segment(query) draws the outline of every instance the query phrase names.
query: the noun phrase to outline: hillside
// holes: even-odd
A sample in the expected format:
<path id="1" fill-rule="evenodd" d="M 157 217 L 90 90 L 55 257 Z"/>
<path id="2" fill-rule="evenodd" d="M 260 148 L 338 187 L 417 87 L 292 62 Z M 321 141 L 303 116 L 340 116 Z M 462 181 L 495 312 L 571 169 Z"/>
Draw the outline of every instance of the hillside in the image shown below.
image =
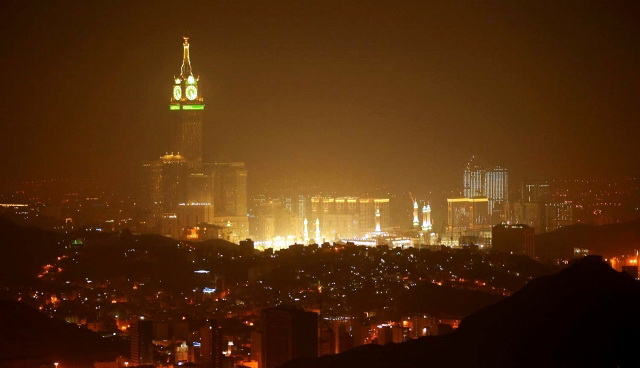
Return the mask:
<path id="1" fill-rule="evenodd" d="M 640 341 L 640 320 L 636 317 L 640 306 L 640 283 L 625 274 L 616 272 L 596 257 L 587 257 L 555 275 L 541 277 L 530 282 L 520 291 L 465 318 L 457 331 L 445 336 L 421 338 L 400 344 L 390 344 L 385 346 L 369 345 L 353 349 L 341 354 L 312 360 L 291 361 L 282 368 L 329 368 L 366 367 L 370 368 L 437 367 L 638 367 L 640 361 L 636 351 Z"/>
<path id="2" fill-rule="evenodd" d="M 631 253 L 636 249 L 640 249 L 640 221 L 619 223 L 595 226 L 596 225 L 574 225 L 563 227 L 553 232 L 537 235 L 535 240 L 536 244 L 536 255 L 547 258 L 569 258 L 573 257 L 573 248 L 585 248 L 589 249 L 591 254 L 599 254 L 608 257 Z"/>
<path id="3" fill-rule="evenodd" d="M 102 337 L 86 329 L 50 317 L 19 302 L 0 300 L 0 367 L 25 367 L 60 362 L 63 366 L 90 367 L 94 360 L 112 360 L 119 355 L 126 355 L 128 346 Z"/>

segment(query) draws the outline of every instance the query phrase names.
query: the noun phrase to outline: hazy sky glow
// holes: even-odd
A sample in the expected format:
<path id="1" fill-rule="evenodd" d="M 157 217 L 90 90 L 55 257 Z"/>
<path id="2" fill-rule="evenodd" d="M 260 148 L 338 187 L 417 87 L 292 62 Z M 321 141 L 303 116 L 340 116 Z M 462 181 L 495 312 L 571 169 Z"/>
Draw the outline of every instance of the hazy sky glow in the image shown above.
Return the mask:
<path id="1" fill-rule="evenodd" d="M 440 189 L 459 184 L 462 167 L 473 153 L 509 167 L 517 178 L 527 178 L 638 174 L 640 98 L 640 4 L 636 1 L 490 1 L 321 1 L 127 2 L 15 2 L 3 10 L 2 72 L 0 174 L 4 180 L 72 175 L 129 180 L 140 161 L 163 154 L 168 139 L 169 109 L 172 76 L 180 72 L 183 33 L 190 33 L 193 71 L 200 76 L 205 98 L 205 152 L 247 162 L 253 186 L 270 177 L 296 177 L 311 181 L 340 176 L 357 183 L 375 180 L 400 188 L 422 187 Z"/>

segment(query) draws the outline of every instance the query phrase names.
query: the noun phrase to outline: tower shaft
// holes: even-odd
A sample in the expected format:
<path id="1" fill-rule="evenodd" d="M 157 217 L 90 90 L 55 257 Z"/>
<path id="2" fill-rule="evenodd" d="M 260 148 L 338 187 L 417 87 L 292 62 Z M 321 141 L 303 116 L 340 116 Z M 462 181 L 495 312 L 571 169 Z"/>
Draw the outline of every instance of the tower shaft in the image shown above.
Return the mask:
<path id="1" fill-rule="evenodd" d="M 189 162 L 202 162 L 202 151 L 203 147 L 202 142 L 202 132 L 203 110 L 190 110 L 186 111 L 176 111 L 174 140 L 172 146 L 172 150 L 174 154 L 179 154 Z"/>

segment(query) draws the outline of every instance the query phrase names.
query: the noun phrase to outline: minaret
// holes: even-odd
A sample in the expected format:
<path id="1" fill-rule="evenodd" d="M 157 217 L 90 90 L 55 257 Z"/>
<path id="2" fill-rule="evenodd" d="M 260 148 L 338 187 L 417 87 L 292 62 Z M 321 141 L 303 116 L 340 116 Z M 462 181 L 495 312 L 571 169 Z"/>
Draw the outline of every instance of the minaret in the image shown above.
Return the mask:
<path id="1" fill-rule="evenodd" d="M 376 208 L 375 218 L 375 222 L 376 226 L 375 227 L 375 232 L 379 234 L 380 232 L 381 234 L 381 216 L 379 208 Z"/>
<path id="2" fill-rule="evenodd" d="M 413 224 L 414 228 L 418 228 L 420 225 L 420 224 L 418 216 L 418 205 L 417 201 L 414 201 L 413 208 L 414 208 L 413 213 Z"/>
<path id="3" fill-rule="evenodd" d="M 316 244 L 320 244 L 321 239 L 320 238 L 320 221 L 318 217 L 316 220 L 315 237 Z"/>
<path id="4" fill-rule="evenodd" d="M 432 231 L 431 212 L 431 208 L 429 204 L 428 203 L 425 210 L 426 212 L 426 226 L 424 226 L 426 231 L 430 232 Z"/>
<path id="5" fill-rule="evenodd" d="M 428 225 L 427 224 L 427 207 L 425 204 L 422 209 L 423 220 L 422 223 L 422 229 L 426 229 Z"/>
<path id="6" fill-rule="evenodd" d="M 303 229 L 304 243 L 306 245 L 308 245 L 309 241 L 308 223 L 308 221 L 306 217 L 304 220 L 304 231 Z"/>

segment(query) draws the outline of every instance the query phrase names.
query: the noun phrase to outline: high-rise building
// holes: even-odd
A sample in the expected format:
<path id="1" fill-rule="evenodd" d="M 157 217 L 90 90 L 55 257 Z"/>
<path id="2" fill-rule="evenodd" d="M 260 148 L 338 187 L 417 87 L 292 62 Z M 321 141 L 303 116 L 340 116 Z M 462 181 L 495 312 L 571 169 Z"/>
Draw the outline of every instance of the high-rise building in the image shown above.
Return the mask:
<path id="1" fill-rule="evenodd" d="M 188 38 L 185 37 L 183 43 L 183 57 L 179 76 L 174 76 L 169 108 L 172 119 L 172 139 L 166 154 L 157 160 L 143 163 L 143 197 L 141 201 L 141 212 L 148 230 L 155 231 L 174 237 L 198 237 L 198 225 L 214 225 L 228 229 L 229 239 L 235 241 L 249 237 L 247 213 L 247 171 L 243 162 L 219 163 L 208 163 L 203 161 L 203 114 L 205 107 L 203 96 L 199 86 L 200 78 L 194 75 L 192 71 Z"/>
<path id="2" fill-rule="evenodd" d="M 201 347 L 200 350 L 200 363 L 207 368 L 223 368 L 223 355 L 224 343 L 221 326 L 215 321 L 208 321 L 200 330 Z"/>
<path id="3" fill-rule="evenodd" d="M 142 180 L 140 188 L 141 189 L 140 202 L 141 211 L 140 215 L 145 220 L 148 230 L 160 231 L 159 226 L 161 222 L 163 211 L 163 198 L 162 174 L 163 166 L 160 160 L 144 162 L 142 166 Z"/>
<path id="4" fill-rule="evenodd" d="M 545 203 L 529 202 L 519 201 L 512 204 L 512 219 L 514 223 L 525 224 L 535 229 L 536 233 L 544 232 L 545 228 L 544 213 Z"/>
<path id="5" fill-rule="evenodd" d="M 507 210 L 506 210 L 509 199 L 509 191 L 508 171 L 505 167 L 497 166 L 486 172 L 485 187 L 485 196 L 489 199 L 488 208 L 489 212 L 492 216 L 492 222 L 507 220 Z"/>
<path id="6" fill-rule="evenodd" d="M 535 257 L 534 236 L 534 229 L 524 224 L 509 224 L 503 223 L 497 225 L 492 228 L 492 249 L 496 251 L 514 254 L 525 255 L 531 257 Z"/>
<path id="7" fill-rule="evenodd" d="M 541 203 L 548 203 L 552 201 L 551 190 L 550 182 L 546 180 L 535 180 L 523 182 L 522 189 L 522 202 Z"/>
<path id="8" fill-rule="evenodd" d="M 464 171 L 463 180 L 463 196 L 467 198 L 482 197 L 486 196 L 485 191 L 485 176 L 486 170 L 481 166 L 477 162 L 475 155 L 467 165 Z"/>
<path id="9" fill-rule="evenodd" d="M 313 312 L 309 312 L 293 307 L 287 307 L 282 306 L 264 309 L 261 315 L 261 344 L 262 362 L 264 368 L 275 368 L 295 358 L 313 358 L 318 356 L 318 315 Z"/>
<path id="10" fill-rule="evenodd" d="M 554 198 L 550 182 L 545 180 L 536 180 L 534 181 L 527 181 L 522 184 L 522 196 L 520 202 L 513 203 L 513 208 L 512 219 L 514 222 L 526 224 L 535 228 L 536 233 L 550 232 L 560 227 L 573 224 L 573 206 L 571 202 L 562 196 Z"/>
<path id="11" fill-rule="evenodd" d="M 561 227 L 571 225 L 573 224 L 573 207 L 571 203 L 563 202 L 559 202 L 557 203 L 550 203 L 546 205 L 545 210 L 545 230 L 549 232 L 553 231 Z"/>
<path id="12" fill-rule="evenodd" d="M 148 364 L 152 364 L 153 362 L 153 322 L 149 320 L 145 320 L 141 317 L 134 321 L 129 329 L 130 343 L 130 352 L 129 361 L 135 365 Z"/>
<path id="13" fill-rule="evenodd" d="M 546 232 L 546 207 L 552 202 L 550 184 L 548 181 L 540 180 L 522 182 L 521 195 L 520 201 L 512 203 L 511 220 L 515 223 L 528 225 L 534 228 L 536 233 L 541 233 Z"/>
<path id="14" fill-rule="evenodd" d="M 188 37 L 184 37 L 183 48 L 183 58 L 180 75 L 174 78 L 174 82 L 170 106 L 174 119 L 174 132 L 171 147 L 173 153 L 182 155 L 190 164 L 202 163 L 202 125 L 203 111 L 205 107 L 201 91 L 198 88 L 199 77 L 195 77 L 192 71 L 190 59 Z"/>
<path id="15" fill-rule="evenodd" d="M 463 196 L 467 198 L 486 197 L 488 200 L 488 206 L 487 211 L 491 215 L 490 221 L 494 223 L 508 220 L 509 216 L 509 188 L 508 171 L 505 167 L 497 166 L 487 170 L 477 162 L 476 158 L 473 156 L 464 171 L 463 178 Z"/>
<path id="16" fill-rule="evenodd" d="M 447 232 L 442 235 L 442 244 L 455 246 L 460 245 L 460 240 L 462 237 L 471 238 L 476 238 L 475 243 L 483 245 L 489 245 L 491 237 L 491 225 L 488 212 L 488 200 L 485 196 L 475 198 L 457 198 L 447 199 L 448 205 Z"/>
<path id="17" fill-rule="evenodd" d="M 247 216 L 247 171 L 243 162 L 233 162 L 231 163 L 216 163 L 212 165 L 213 172 L 215 176 L 214 193 L 214 201 L 216 208 L 216 215 L 223 216 Z"/>

